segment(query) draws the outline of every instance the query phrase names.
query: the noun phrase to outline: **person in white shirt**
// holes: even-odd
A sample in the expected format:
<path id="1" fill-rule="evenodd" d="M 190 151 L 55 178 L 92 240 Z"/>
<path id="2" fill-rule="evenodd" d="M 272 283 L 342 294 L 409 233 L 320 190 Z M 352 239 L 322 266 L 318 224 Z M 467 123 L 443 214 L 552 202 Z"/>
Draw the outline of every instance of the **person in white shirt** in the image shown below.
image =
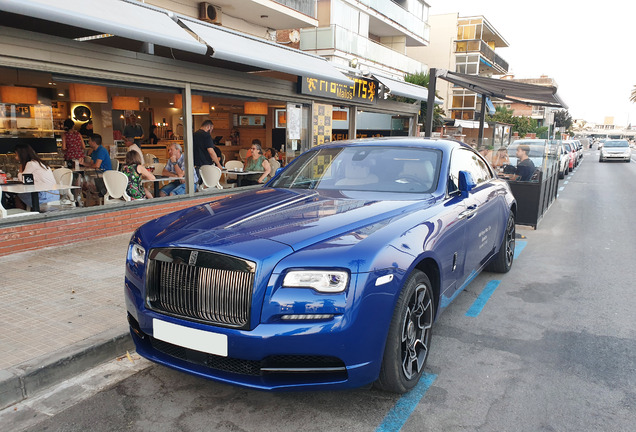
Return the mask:
<path id="1" fill-rule="evenodd" d="M 46 165 L 39 157 L 29 144 L 20 143 L 15 146 L 16 158 L 20 164 L 18 176 L 18 180 L 23 181 L 23 174 L 33 174 L 34 186 L 39 187 L 52 186 L 56 184 L 51 168 Z M 27 206 L 32 207 L 32 198 L 30 193 L 21 193 L 17 194 L 16 207 L 23 208 Z M 58 200 L 60 194 L 52 192 L 39 192 L 39 202 L 43 203 Z"/>
<path id="2" fill-rule="evenodd" d="M 140 148 L 136 143 L 135 145 L 134 138 L 132 137 L 125 137 L 125 144 L 127 148 L 127 152 L 130 151 L 134 151 L 138 153 L 142 162 L 143 165 L 144 162 L 144 156 L 141 149 Z"/>

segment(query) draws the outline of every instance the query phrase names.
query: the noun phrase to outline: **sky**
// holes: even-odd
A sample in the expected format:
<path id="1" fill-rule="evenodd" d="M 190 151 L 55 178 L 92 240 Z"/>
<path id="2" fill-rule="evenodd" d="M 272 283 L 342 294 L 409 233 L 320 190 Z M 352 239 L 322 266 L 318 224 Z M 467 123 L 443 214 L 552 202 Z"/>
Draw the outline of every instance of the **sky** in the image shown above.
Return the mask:
<path id="1" fill-rule="evenodd" d="M 461 16 L 483 15 L 509 44 L 508 48 L 497 48 L 496 52 L 509 63 L 509 72 L 517 78 L 535 78 L 545 74 L 554 79 L 558 87 L 557 93 L 568 106 L 568 110 L 573 119 L 583 119 L 589 122 L 603 124 L 605 117 L 614 117 L 614 124 L 622 128 L 630 124 L 636 127 L 636 104 L 628 101 L 636 82 L 636 50 L 634 30 L 636 26 L 636 3 L 632 0 L 605 0 L 597 2 L 589 2 L 569 0 L 533 0 L 529 1 L 505 0 L 426 0 L 430 6 L 430 15 L 457 13 Z"/>

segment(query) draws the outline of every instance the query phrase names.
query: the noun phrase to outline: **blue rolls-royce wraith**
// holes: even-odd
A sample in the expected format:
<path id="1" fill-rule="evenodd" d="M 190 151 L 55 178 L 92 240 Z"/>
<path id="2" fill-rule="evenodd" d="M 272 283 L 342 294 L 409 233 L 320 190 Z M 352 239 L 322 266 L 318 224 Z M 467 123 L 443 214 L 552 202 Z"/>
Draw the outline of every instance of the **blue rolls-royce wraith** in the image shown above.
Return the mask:
<path id="1" fill-rule="evenodd" d="M 156 362 L 189 373 L 232 384 L 261 389 L 321 389 L 357 387 L 373 383 L 381 389 L 403 393 L 417 384 L 428 356 L 432 324 L 446 306 L 483 268 L 504 273 L 510 269 L 514 256 L 516 203 L 506 182 L 498 179 L 487 162 L 471 148 L 455 141 L 408 138 L 387 138 L 333 143 L 316 147 L 298 157 L 263 187 L 249 190 L 164 216 L 143 225 L 133 234 L 127 256 L 125 292 L 130 328 L 138 353 Z"/>

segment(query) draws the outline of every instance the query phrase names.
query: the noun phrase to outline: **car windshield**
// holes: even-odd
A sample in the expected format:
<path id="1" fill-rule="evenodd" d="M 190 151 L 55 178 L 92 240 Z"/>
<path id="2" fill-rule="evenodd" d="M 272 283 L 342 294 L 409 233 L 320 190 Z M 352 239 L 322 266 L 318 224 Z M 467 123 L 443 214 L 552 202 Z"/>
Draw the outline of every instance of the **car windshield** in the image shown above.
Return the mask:
<path id="1" fill-rule="evenodd" d="M 299 157 L 276 178 L 270 186 L 278 188 L 296 188 L 326 190 L 344 190 L 416 193 L 432 193 L 437 187 L 442 155 L 441 150 L 406 147 L 372 146 L 345 146 L 320 148 L 307 152 Z"/>
<path id="2" fill-rule="evenodd" d="M 604 145 L 606 148 L 613 147 L 629 147 L 628 142 L 625 140 L 607 140 L 609 141 L 605 141 Z"/>

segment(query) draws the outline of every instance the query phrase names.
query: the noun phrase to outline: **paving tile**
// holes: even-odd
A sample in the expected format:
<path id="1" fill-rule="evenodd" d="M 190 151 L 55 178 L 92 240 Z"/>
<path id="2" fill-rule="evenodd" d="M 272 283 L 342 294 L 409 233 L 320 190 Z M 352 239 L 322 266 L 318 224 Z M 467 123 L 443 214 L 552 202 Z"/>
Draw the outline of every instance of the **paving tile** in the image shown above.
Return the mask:
<path id="1" fill-rule="evenodd" d="M 43 249 L 0 257 L 0 266 L 3 270 L 3 285 L 0 289 L 0 315 L 2 319 L 2 334 L 0 338 L 0 371 L 79 342 L 125 323 L 125 304 L 123 296 L 124 264 L 130 234 L 123 234 L 105 239 Z"/>

